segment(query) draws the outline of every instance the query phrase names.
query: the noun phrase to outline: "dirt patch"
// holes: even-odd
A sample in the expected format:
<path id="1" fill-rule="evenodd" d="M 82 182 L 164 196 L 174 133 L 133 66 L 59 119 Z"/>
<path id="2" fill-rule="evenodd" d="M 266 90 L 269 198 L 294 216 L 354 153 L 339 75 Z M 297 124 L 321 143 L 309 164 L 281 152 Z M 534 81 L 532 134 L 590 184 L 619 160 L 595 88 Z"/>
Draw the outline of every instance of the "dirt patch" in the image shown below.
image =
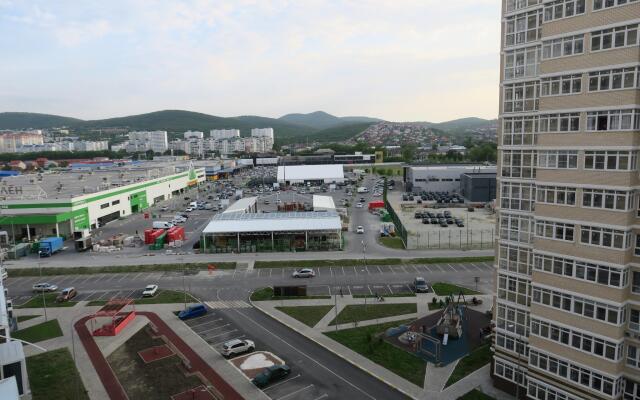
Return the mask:
<path id="1" fill-rule="evenodd" d="M 285 365 L 284 361 L 270 352 L 259 351 L 232 359 L 230 362 L 245 374 L 249 379 L 253 379 L 258 374 L 266 368 L 275 365 Z"/>
<path id="2" fill-rule="evenodd" d="M 142 350 L 137 353 L 142 359 L 146 363 L 148 363 L 159 360 L 163 358 L 169 357 L 175 354 L 172 349 L 165 345 L 160 345 L 162 346 L 157 346 Z"/>
<path id="3" fill-rule="evenodd" d="M 215 400 L 215 396 L 209 392 L 205 386 L 202 385 L 191 389 L 171 396 L 171 400 Z"/>

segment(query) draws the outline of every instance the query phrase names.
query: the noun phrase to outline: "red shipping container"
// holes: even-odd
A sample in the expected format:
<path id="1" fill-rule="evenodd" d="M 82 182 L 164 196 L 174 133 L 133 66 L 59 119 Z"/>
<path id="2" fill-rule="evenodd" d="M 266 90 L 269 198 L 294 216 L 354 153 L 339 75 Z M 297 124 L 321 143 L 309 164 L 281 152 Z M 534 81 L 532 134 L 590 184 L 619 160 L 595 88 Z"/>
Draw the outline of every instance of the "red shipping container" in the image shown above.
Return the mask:
<path id="1" fill-rule="evenodd" d="M 152 238 L 153 230 L 154 229 L 147 229 L 145 230 L 144 231 L 144 240 L 145 244 L 152 244 L 153 242 Z"/>
<path id="2" fill-rule="evenodd" d="M 174 226 L 167 231 L 167 237 L 169 242 L 172 242 L 178 240 L 184 240 L 185 238 L 185 234 L 184 227 Z"/>
<path id="3" fill-rule="evenodd" d="M 373 201 L 369 203 L 368 208 L 370 210 L 378 208 L 383 208 L 384 206 L 384 201 Z"/>

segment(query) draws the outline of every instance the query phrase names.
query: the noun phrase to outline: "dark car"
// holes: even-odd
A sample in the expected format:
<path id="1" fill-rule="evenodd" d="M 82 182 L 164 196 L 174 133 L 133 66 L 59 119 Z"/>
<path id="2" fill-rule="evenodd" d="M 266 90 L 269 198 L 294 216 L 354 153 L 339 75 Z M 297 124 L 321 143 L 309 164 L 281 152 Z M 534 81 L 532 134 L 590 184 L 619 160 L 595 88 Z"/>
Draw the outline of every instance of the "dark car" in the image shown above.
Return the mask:
<path id="1" fill-rule="evenodd" d="M 206 307 L 202 304 L 199 304 L 188 307 L 187 309 L 180 311 L 178 315 L 179 319 L 184 320 L 197 317 L 203 315 L 207 313 L 207 311 Z"/>
<path id="2" fill-rule="evenodd" d="M 416 293 L 427 293 L 429 292 L 429 288 L 424 278 L 420 277 L 416 277 L 414 281 L 414 289 Z"/>
<path id="3" fill-rule="evenodd" d="M 430 220 L 431 224 L 438 224 L 439 222 L 440 221 L 436 218 L 431 218 Z"/>
<path id="4" fill-rule="evenodd" d="M 431 220 L 428 218 L 423 218 L 422 221 L 423 224 L 429 224 Z"/>
<path id="5" fill-rule="evenodd" d="M 266 368 L 252 379 L 252 383 L 254 383 L 257 387 L 262 388 L 266 386 L 271 382 L 282 379 L 290 374 L 291 370 L 289 366 L 285 365 L 274 365 Z"/>
<path id="6" fill-rule="evenodd" d="M 448 227 L 448 225 L 446 221 L 444 220 L 440 220 L 439 224 L 440 224 L 441 227 Z"/>

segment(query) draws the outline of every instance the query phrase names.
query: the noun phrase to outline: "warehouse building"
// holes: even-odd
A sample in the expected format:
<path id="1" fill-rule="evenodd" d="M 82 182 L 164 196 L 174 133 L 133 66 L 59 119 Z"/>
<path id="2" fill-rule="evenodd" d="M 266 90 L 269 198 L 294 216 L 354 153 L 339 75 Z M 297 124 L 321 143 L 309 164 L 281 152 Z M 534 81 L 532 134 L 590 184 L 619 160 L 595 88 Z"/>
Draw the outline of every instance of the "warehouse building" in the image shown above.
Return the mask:
<path id="1" fill-rule="evenodd" d="M 496 173 L 466 173 L 461 175 L 460 188 L 460 194 L 464 197 L 467 202 L 478 203 L 485 203 L 490 202 L 496 199 Z"/>
<path id="2" fill-rule="evenodd" d="M 147 162 L 142 164 L 121 166 L 87 171 L 57 171 L 4 178 L 0 183 L 0 230 L 6 230 L 14 239 L 25 238 L 30 241 L 36 237 L 56 235 L 69 238 L 102 226 L 109 222 L 135 213 L 142 212 L 158 202 L 172 198 L 205 181 L 205 172 L 203 168 L 194 168 L 192 164 Z"/>
<path id="3" fill-rule="evenodd" d="M 410 166 L 404 168 L 404 180 L 407 191 L 411 191 L 415 193 L 423 191 L 432 192 L 441 192 L 460 193 L 461 189 L 461 174 L 490 173 L 496 174 L 496 166 L 461 164 L 453 164 L 451 165 Z"/>
<path id="4" fill-rule="evenodd" d="M 342 240 L 341 221 L 339 215 L 334 211 L 304 212 L 249 213 L 241 212 L 227 212 L 215 215 L 202 233 L 201 246 L 202 251 L 206 253 L 230 253 L 286 251 L 334 251 L 342 249 Z"/>
<path id="5" fill-rule="evenodd" d="M 279 166 L 277 173 L 277 181 L 286 185 L 295 184 L 305 184 L 309 183 L 315 185 L 319 185 L 325 183 L 341 183 L 345 181 L 343 165 L 338 164 L 326 164 L 322 165 L 305 165 Z"/>

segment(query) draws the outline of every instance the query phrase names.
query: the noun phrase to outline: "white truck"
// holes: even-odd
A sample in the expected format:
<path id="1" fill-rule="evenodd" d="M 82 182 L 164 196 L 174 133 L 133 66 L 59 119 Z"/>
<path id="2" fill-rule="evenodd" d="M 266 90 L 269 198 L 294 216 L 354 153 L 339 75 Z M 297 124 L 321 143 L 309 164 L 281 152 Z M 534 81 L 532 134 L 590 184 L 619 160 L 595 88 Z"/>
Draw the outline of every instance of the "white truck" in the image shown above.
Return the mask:
<path id="1" fill-rule="evenodd" d="M 368 191 L 369 191 L 367 187 L 358 187 L 357 189 L 357 193 L 368 193 Z"/>

